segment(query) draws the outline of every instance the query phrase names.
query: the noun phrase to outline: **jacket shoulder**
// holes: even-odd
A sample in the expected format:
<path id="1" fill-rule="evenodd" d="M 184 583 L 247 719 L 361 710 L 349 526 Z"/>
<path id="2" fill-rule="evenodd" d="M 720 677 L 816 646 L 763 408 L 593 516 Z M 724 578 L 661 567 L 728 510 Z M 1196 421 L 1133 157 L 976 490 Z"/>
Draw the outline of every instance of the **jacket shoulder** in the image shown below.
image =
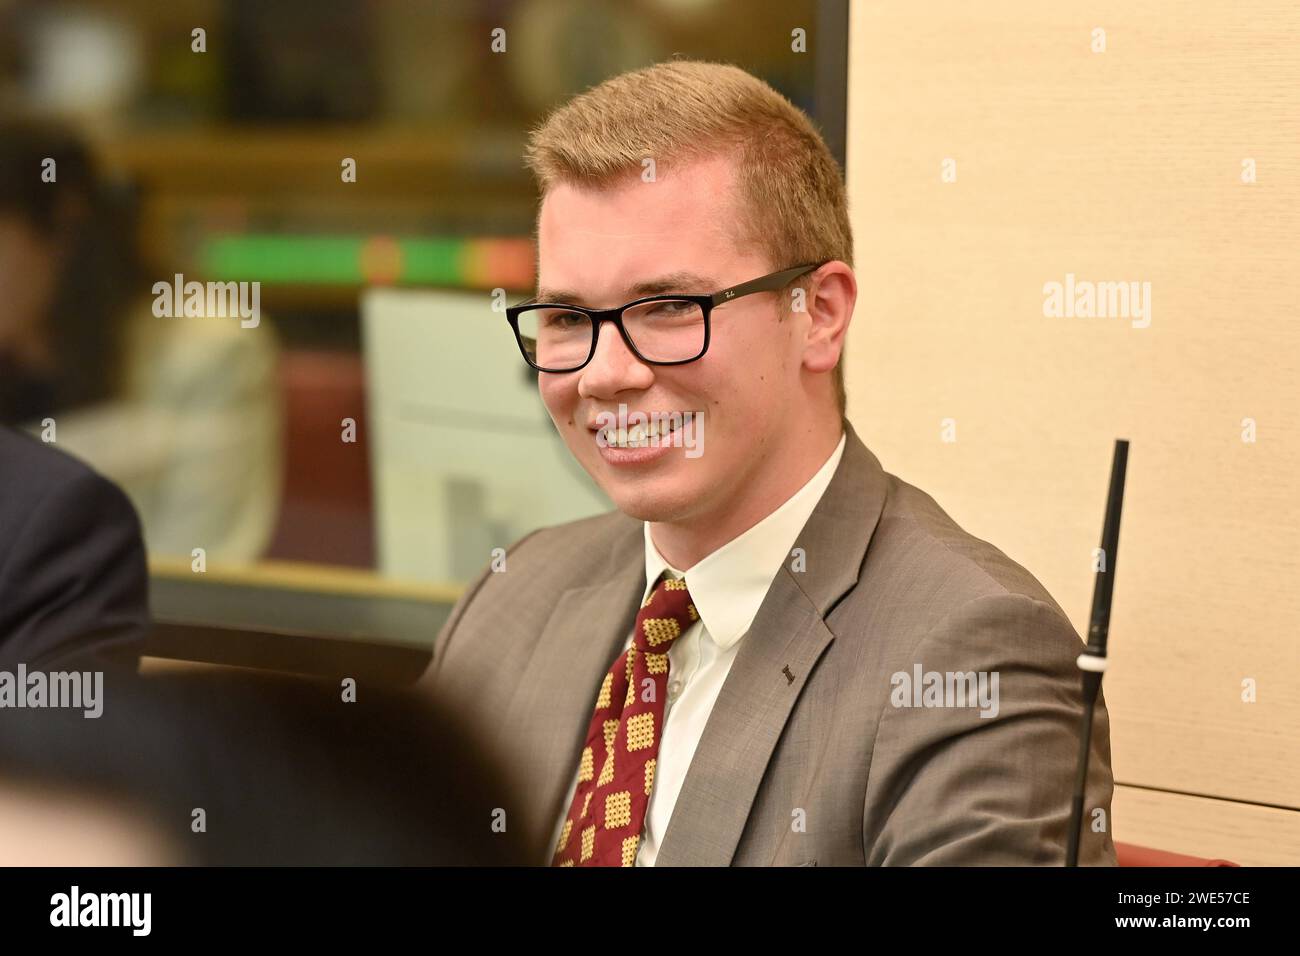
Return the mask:
<path id="1" fill-rule="evenodd" d="M 930 626 L 958 607 L 978 599 L 999 596 L 1021 596 L 1046 605 L 1063 619 L 1067 616 L 1044 586 L 1025 568 L 993 544 L 966 531 L 927 493 L 887 472 L 888 491 L 879 522 L 871 540 L 869 558 L 864 567 L 863 578 L 886 593 L 908 595 L 908 605 L 924 610 Z"/>
<path id="2" fill-rule="evenodd" d="M 30 663 L 85 650 L 102 649 L 138 639 L 148 626 L 146 559 L 136 512 L 123 492 L 87 465 L 28 436 L 0 428 L 0 659 L 26 660 Z"/>
<path id="3" fill-rule="evenodd" d="M 0 477 L 8 494 L 20 493 L 22 489 L 31 489 L 38 494 L 52 484 L 66 484 L 91 476 L 98 477 L 91 467 L 73 456 L 51 446 L 24 432 L 0 426 Z"/>
<path id="4" fill-rule="evenodd" d="M 512 544 L 505 553 L 503 566 L 490 562 L 457 601 L 434 643 L 434 660 L 420 683 L 429 687 L 437 679 L 444 661 L 460 647 L 470 653 L 465 639 L 454 636 L 460 631 L 500 635 L 533 628 L 539 615 L 549 614 L 557 595 L 571 588 L 600 583 L 617 564 L 616 556 L 629 554 L 641 532 L 641 522 L 614 511 L 532 531 Z"/>
<path id="5" fill-rule="evenodd" d="M 642 522 L 616 510 L 539 529 L 522 538 L 508 549 L 512 569 L 522 568 L 527 578 L 563 578 L 572 586 L 581 584 L 583 574 L 597 574 L 608 569 L 611 552 L 617 544 L 625 544 L 635 535 L 642 534 Z"/>
<path id="6" fill-rule="evenodd" d="M 0 544 L 15 545 L 18 531 L 43 502 L 69 499 L 94 501 L 115 511 L 129 511 L 134 521 L 134 511 L 119 488 L 83 461 L 59 449 L 49 446 L 29 434 L 0 426 Z"/>

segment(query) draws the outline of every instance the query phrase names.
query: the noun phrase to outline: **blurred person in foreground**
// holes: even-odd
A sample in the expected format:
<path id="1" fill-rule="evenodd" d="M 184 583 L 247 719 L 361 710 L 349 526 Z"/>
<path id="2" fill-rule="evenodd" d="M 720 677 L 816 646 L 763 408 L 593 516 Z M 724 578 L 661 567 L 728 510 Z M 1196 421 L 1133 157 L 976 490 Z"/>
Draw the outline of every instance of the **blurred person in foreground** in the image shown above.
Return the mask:
<path id="1" fill-rule="evenodd" d="M 194 548 L 204 548 L 208 556 L 243 562 L 259 557 L 270 540 L 279 500 L 281 464 L 279 395 L 275 376 L 277 348 L 269 321 L 244 329 L 237 317 L 160 317 L 154 314 L 154 283 L 173 284 L 173 274 L 140 261 L 131 198 L 100 173 L 88 146 L 74 131 L 55 122 L 0 113 L 0 425 L 19 427 L 75 454 L 120 485 L 138 510 L 150 553 L 188 557 Z"/>
<path id="2" fill-rule="evenodd" d="M 87 654 L 131 660 L 150 627 L 146 558 L 137 515 L 123 492 L 79 460 L 24 433 L 0 426 L 0 670 L 13 670 L 19 663 L 37 669 Z"/>
<path id="3" fill-rule="evenodd" d="M 338 681 L 230 669 L 143 677 L 110 669 L 104 674 L 99 716 L 87 718 L 78 708 L 0 710 L 0 866 L 201 865 L 507 865 L 522 862 L 511 821 L 499 811 L 507 785 L 498 769 L 486 763 L 473 736 L 439 707 L 410 692 L 360 685 L 354 702 L 343 702 Z"/>
<path id="4" fill-rule="evenodd" d="M 842 171 L 809 118 L 767 84 L 732 65 L 676 60 L 614 77 L 558 108 L 532 134 L 526 158 L 539 184 L 537 296 L 508 310 L 502 341 L 537 370 L 539 395 L 570 452 L 618 508 L 609 514 L 536 531 L 516 543 L 471 585 L 440 633 L 424 684 L 428 692 L 493 730 L 502 757 L 523 781 L 508 808 L 524 822 L 532 861 L 560 866 L 709 865 L 1061 865 L 1065 860 L 1082 704 L 1076 658 L 1084 646 L 1059 604 L 1027 570 L 957 525 L 929 495 L 886 472 L 846 419 L 841 356 L 858 292 Z M 1114 865 L 1108 715 L 1098 700 L 1080 858 L 1084 864 Z"/>

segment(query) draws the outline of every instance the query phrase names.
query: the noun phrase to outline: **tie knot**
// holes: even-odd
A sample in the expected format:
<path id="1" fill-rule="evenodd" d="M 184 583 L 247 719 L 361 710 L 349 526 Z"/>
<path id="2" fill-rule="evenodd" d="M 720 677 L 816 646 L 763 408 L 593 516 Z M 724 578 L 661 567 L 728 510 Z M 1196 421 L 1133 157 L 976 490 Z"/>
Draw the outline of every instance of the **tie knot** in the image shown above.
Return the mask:
<path id="1" fill-rule="evenodd" d="M 665 572 L 643 604 L 637 616 L 634 644 L 642 652 L 660 654 L 666 653 L 673 642 L 700 618 L 685 584 L 685 579 L 672 578 Z"/>

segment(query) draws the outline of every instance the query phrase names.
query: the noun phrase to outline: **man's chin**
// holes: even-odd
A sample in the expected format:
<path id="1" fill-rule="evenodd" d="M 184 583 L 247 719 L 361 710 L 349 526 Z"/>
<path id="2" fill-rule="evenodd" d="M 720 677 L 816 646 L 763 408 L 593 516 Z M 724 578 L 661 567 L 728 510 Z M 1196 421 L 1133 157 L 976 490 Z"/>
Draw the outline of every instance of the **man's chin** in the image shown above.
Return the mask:
<path id="1" fill-rule="evenodd" d="M 683 520 L 691 514 L 693 500 L 690 495 L 683 495 L 680 488 L 666 489 L 655 487 L 659 482 L 625 483 L 620 482 L 614 487 L 605 487 L 605 492 L 619 511 L 635 519 L 655 523 Z"/>

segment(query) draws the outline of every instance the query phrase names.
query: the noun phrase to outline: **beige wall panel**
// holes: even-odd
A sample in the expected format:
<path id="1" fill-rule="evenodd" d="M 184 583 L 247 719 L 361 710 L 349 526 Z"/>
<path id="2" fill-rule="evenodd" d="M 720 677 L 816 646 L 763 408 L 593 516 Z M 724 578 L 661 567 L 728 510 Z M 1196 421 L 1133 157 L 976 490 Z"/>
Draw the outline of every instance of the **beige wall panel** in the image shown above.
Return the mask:
<path id="1" fill-rule="evenodd" d="M 1117 787 L 1113 803 L 1114 837 L 1119 841 L 1214 859 L 1225 859 L 1246 866 L 1300 866 L 1300 812 L 1126 787 Z"/>
<path id="2" fill-rule="evenodd" d="M 1032 2 L 855 3 L 852 7 L 847 175 L 861 291 L 846 356 L 850 417 L 887 469 L 927 490 L 959 522 L 1035 572 L 1085 634 L 1113 439 L 1132 441 L 1111 632 L 1111 669 L 1105 680 L 1118 782 L 1300 809 L 1300 257 L 1300 6 L 1290 2 L 1045 4 Z M 1045 317 L 1044 284 L 1077 280 L 1150 282 L 1150 325 L 1135 317 Z M 1107 51 L 1091 52 L 1092 29 L 1105 28 Z M 1257 702 L 1241 702 L 1245 678 L 1257 681 Z M 1257 442 L 1242 442 L 1244 418 L 1257 422 Z M 943 159 L 956 160 L 956 182 L 941 181 Z M 1246 158 L 1255 159 L 1258 182 L 1241 182 Z M 956 442 L 941 441 L 941 422 L 955 420 Z"/>

